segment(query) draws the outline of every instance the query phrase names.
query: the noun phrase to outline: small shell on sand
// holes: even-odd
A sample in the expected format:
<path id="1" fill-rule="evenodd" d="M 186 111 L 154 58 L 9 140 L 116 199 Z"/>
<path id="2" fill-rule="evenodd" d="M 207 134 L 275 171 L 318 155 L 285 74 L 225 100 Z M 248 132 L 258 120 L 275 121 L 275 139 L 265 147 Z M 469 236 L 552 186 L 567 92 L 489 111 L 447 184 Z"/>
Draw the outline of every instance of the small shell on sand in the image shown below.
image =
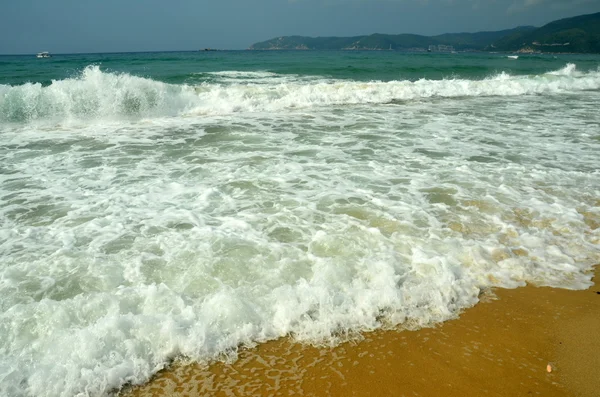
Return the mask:
<path id="1" fill-rule="evenodd" d="M 548 363 L 546 369 L 548 373 L 551 373 L 553 371 L 553 367 L 552 364 Z"/>

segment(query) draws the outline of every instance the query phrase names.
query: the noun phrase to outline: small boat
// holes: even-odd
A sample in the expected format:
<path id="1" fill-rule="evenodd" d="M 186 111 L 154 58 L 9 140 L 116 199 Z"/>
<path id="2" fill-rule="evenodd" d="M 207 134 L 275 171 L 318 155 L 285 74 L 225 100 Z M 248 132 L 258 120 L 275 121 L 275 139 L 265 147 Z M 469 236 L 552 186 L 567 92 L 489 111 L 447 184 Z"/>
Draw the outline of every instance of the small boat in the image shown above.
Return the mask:
<path id="1" fill-rule="evenodd" d="M 36 57 L 39 58 L 50 58 L 52 57 L 50 53 L 48 52 L 39 52 L 41 53 L 37 53 Z"/>
<path id="2" fill-rule="evenodd" d="M 507 57 L 507 58 L 512 59 L 517 59 L 520 57 L 516 55 L 510 55 L 508 56 Z"/>

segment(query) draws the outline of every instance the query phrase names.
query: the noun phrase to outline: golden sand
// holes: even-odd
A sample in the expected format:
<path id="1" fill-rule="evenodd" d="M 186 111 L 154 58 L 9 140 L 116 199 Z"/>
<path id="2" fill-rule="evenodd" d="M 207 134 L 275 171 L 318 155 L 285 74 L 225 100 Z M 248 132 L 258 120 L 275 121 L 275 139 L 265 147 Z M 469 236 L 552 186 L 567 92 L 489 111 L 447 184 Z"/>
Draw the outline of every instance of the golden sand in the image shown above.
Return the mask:
<path id="1" fill-rule="evenodd" d="M 361 341 L 348 342 L 332 348 L 318 348 L 294 343 L 286 338 L 260 345 L 254 349 L 241 351 L 238 360 L 231 364 L 217 363 L 210 366 L 180 364 L 158 373 L 148 384 L 122 392 L 122 397 L 170 396 L 462 396 L 600 396 L 600 281 L 600 267 L 596 267 L 596 286 L 584 291 L 529 287 L 495 291 L 497 299 L 483 302 L 463 313 L 458 320 L 449 321 L 432 328 L 415 331 L 379 331 L 366 334 Z"/>

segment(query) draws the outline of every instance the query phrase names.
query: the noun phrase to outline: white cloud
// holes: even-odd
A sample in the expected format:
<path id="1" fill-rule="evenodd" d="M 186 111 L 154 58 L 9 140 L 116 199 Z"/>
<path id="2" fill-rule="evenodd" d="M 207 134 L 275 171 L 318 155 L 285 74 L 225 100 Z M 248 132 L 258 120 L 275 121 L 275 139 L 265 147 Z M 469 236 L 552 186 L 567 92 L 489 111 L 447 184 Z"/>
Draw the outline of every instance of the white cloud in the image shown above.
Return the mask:
<path id="1" fill-rule="evenodd" d="M 513 14 L 525 11 L 530 8 L 538 6 L 542 6 L 547 7 L 554 9 L 567 9 L 576 6 L 589 3 L 600 3 L 600 0 L 516 0 L 508 7 L 507 12 L 509 14 Z"/>
<path id="2" fill-rule="evenodd" d="M 438 4 L 461 6 L 469 6 L 474 9 L 482 9 L 493 4 L 501 5 L 506 4 L 508 14 L 515 14 L 520 13 L 532 8 L 541 7 L 547 7 L 553 9 L 567 9 L 585 4 L 596 4 L 600 7 L 600 0 L 286 0 L 290 3 L 307 2 L 319 3 L 326 5 L 359 4 L 378 2 L 382 2 L 411 4 L 420 4 L 424 6 L 434 6 Z"/>
<path id="3" fill-rule="evenodd" d="M 513 14 L 521 12 L 533 6 L 538 5 L 544 2 L 546 0 L 526 0 L 524 1 L 517 1 L 510 5 L 506 12 L 509 14 Z"/>

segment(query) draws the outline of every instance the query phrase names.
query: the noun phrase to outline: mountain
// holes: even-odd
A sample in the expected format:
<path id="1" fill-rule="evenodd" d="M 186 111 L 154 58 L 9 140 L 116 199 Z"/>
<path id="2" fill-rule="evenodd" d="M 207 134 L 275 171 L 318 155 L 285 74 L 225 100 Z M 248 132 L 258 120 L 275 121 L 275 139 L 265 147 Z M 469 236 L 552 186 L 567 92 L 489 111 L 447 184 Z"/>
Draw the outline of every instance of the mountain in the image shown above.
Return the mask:
<path id="1" fill-rule="evenodd" d="M 515 32 L 499 40 L 494 44 L 497 49 L 507 51 L 517 51 L 566 52 L 589 53 L 600 53 L 600 13 L 593 13 L 554 21 L 540 28 L 527 32 Z"/>
<path id="2" fill-rule="evenodd" d="M 423 51 L 429 48 L 447 50 L 475 51 L 490 50 L 534 52 L 567 52 L 600 53 L 600 13 L 595 13 L 554 21 L 542 27 L 524 26 L 508 30 L 472 33 L 452 33 L 433 36 L 426 36 L 410 34 L 389 35 L 385 34 L 373 34 L 364 36 L 346 37 L 322 37 L 284 36 L 253 44 L 248 49 L 255 50 L 287 50 L 292 49 L 315 50 L 419 50 Z"/>
<path id="3" fill-rule="evenodd" d="M 463 49 L 467 48 L 478 49 L 484 49 L 489 47 L 496 41 L 508 36 L 525 34 L 536 29 L 534 26 L 522 26 L 516 28 L 498 31 L 490 31 L 474 33 L 448 33 L 432 37 L 437 40 L 442 44 L 451 45 L 457 48 Z"/>
<path id="4" fill-rule="evenodd" d="M 332 50 L 350 49 L 361 50 L 382 50 L 386 49 L 405 50 L 426 49 L 430 46 L 444 45 L 451 46 L 458 50 L 482 50 L 493 41 L 512 34 L 532 31 L 535 27 L 519 27 L 514 29 L 492 32 L 446 34 L 435 36 L 425 36 L 410 34 L 389 35 L 385 34 L 373 34 L 365 36 L 345 37 L 322 37 L 284 36 L 253 44 L 249 49 L 254 50 L 280 50 L 287 49 Z"/>

